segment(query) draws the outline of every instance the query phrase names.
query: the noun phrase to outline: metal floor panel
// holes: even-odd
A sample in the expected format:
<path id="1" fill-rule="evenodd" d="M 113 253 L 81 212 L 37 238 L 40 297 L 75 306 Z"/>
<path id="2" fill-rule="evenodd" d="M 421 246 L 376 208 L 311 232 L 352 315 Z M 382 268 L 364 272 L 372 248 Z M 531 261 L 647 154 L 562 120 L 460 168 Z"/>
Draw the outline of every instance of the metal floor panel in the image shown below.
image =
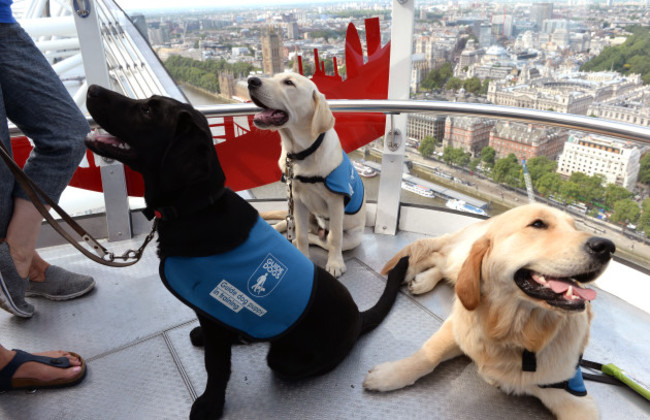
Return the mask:
<path id="1" fill-rule="evenodd" d="M 32 319 L 22 320 L 0 311 L 0 341 L 4 346 L 34 351 L 62 348 L 80 353 L 89 363 L 89 376 L 80 386 L 58 390 L 45 390 L 32 394 L 13 392 L 0 395 L 0 420 L 177 419 L 187 418 L 193 398 L 202 393 L 206 376 L 203 366 L 203 351 L 190 345 L 188 333 L 197 323 L 192 311 L 176 300 L 164 287 L 158 278 L 158 261 L 153 243 L 141 262 L 128 268 L 103 267 L 87 260 L 69 245 L 39 249 L 45 260 L 72 270 L 93 274 L 97 283 L 96 291 L 82 298 L 63 303 L 32 299 L 38 310 Z M 405 389 L 383 394 L 364 392 L 361 385 L 368 369 L 378 363 L 405 357 L 417 350 L 441 324 L 451 308 L 453 291 L 446 283 L 423 296 L 412 296 L 403 290 L 389 316 L 377 329 L 361 339 L 346 360 L 328 375 L 295 383 L 277 379 L 266 365 L 267 344 L 241 345 L 233 349 L 233 373 L 227 390 L 226 419 L 351 419 L 363 418 L 420 419 L 549 419 L 552 415 L 535 398 L 510 396 L 489 385 L 478 376 L 475 365 L 463 357 L 444 363 L 432 374 Z M 601 362 L 613 362 L 646 382 L 650 382 L 650 367 L 646 361 L 650 345 L 650 315 L 599 289 L 590 343 L 584 357 Z M 368 227 L 360 247 L 345 254 L 348 270 L 341 280 L 348 288 L 362 310 L 374 304 L 385 284 L 385 278 L 378 274 L 385 262 L 404 246 L 425 235 L 401 231 L 397 236 L 375 235 Z M 587 388 L 597 401 L 603 419 L 650 419 L 650 403 L 626 388 L 587 382 Z M 117 252 L 140 246 L 141 236 L 133 240 L 107 244 Z M 327 260 L 325 251 L 312 248 L 312 259 L 322 265 Z"/>
<path id="2" fill-rule="evenodd" d="M 535 399 L 508 397 L 480 379 L 473 364 L 466 357 L 444 364 L 432 375 L 411 388 L 386 394 L 364 392 L 361 384 L 367 371 L 375 364 L 405 356 L 417 349 L 442 323 L 408 297 L 402 294 L 398 298 L 394 308 L 384 322 L 375 330 L 360 340 L 347 358 L 333 371 L 323 376 L 297 382 L 285 381 L 275 377 L 265 364 L 269 344 L 263 343 L 236 346 L 233 350 L 233 367 L 226 398 L 225 419 L 311 419 L 380 418 L 403 419 L 432 418 L 429 413 L 435 412 L 435 419 L 475 418 L 477 407 L 490 406 L 490 414 L 481 417 L 499 419 L 512 415 L 518 418 L 545 419 L 552 417 Z M 347 260 L 348 270 L 342 280 L 358 303 L 361 310 L 373 305 L 383 289 L 385 281 L 358 260 Z M 196 323 L 169 332 L 170 341 L 177 350 L 182 364 L 198 394 L 202 392 L 206 377 L 203 366 L 202 351 L 192 347 L 187 336 Z"/>
<path id="3" fill-rule="evenodd" d="M 0 408 L 1 419 L 10 420 L 54 420 L 139 419 L 179 419 L 187 417 L 193 400 L 181 377 L 162 336 L 158 336 L 88 362 L 88 374 L 84 381 L 77 386 L 65 389 L 41 391 L 31 394 L 24 392 L 14 392 L 1 396 L 2 404 Z"/>
<path id="4" fill-rule="evenodd" d="M 92 262 L 70 246 L 60 246 L 39 250 L 40 255 L 47 261 L 73 271 L 92 275 L 96 283 L 95 290 L 83 297 L 65 302 L 56 302 L 38 298 L 27 298 L 36 308 L 36 314 L 30 319 L 20 319 L 5 312 L 0 313 L 0 335 L 3 345 L 29 350 L 58 348 L 73 350 L 89 359 L 133 343 L 179 324 L 195 319 L 194 312 L 177 300 L 163 285 L 158 276 L 158 260 L 155 245 L 151 244 L 145 252 L 141 261 L 132 266 L 124 268 L 109 267 Z M 118 250 L 140 245 L 138 240 L 107 244 L 107 248 Z"/>

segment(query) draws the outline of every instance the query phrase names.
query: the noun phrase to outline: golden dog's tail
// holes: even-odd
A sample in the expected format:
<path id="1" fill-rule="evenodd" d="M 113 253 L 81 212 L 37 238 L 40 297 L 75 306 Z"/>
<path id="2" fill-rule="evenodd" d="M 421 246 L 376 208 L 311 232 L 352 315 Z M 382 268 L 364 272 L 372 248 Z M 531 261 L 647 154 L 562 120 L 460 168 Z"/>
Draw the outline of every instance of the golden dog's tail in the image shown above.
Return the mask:
<path id="1" fill-rule="evenodd" d="M 260 216 L 267 222 L 274 221 L 278 221 L 278 223 L 272 225 L 276 231 L 281 232 L 285 232 L 287 229 L 287 225 L 286 218 L 288 214 L 288 210 L 271 210 L 273 211 L 260 212 Z"/>
<path id="2" fill-rule="evenodd" d="M 381 272 L 381 273 L 385 275 L 393 268 L 394 268 L 402 257 L 409 256 L 409 263 L 407 279 L 413 278 L 411 273 L 423 271 L 422 270 L 421 264 L 435 252 L 439 250 L 443 242 L 443 237 L 438 237 L 436 238 L 427 238 L 418 240 L 406 246 L 396 254 L 386 263 Z"/>
<path id="3" fill-rule="evenodd" d="M 260 216 L 265 220 L 282 220 L 286 219 L 288 212 L 287 210 L 271 210 L 273 211 L 260 212 Z"/>

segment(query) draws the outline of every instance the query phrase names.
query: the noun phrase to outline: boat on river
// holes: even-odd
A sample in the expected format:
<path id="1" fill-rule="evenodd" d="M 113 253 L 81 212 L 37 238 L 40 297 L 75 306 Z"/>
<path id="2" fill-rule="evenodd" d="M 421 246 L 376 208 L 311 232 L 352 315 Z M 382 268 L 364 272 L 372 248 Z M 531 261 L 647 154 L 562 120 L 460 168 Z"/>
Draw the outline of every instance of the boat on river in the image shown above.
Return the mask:
<path id="1" fill-rule="evenodd" d="M 483 216 L 488 216 L 488 214 L 481 208 L 469 204 L 462 200 L 456 199 L 451 199 L 446 202 L 446 207 L 452 209 Z"/>

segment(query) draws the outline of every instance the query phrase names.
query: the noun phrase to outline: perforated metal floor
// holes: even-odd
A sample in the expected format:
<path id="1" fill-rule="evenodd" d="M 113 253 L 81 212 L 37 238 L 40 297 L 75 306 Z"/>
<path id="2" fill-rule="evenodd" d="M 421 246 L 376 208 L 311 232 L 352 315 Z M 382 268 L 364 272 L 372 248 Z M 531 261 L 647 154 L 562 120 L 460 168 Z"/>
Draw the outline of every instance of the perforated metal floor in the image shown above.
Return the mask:
<path id="1" fill-rule="evenodd" d="M 197 324 L 193 312 L 176 300 L 164 287 L 158 277 L 158 262 L 153 245 L 146 251 L 144 259 L 133 267 L 119 269 L 100 266 L 84 258 L 68 245 L 41 249 L 41 255 L 50 262 L 81 272 L 92 273 L 97 283 L 96 290 L 86 297 L 67 302 L 54 302 L 32 299 L 38 310 L 33 319 L 23 320 L 0 312 L 0 341 L 4 346 L 32 351 L 61 348 L 79 352 L 89 365 L 88 378 L 78 386 L 66 389 L 38 391 L 34 394 L 12 392 L 0 395 L 0 418 L 8 420 L 155 419 L 186 419 L 193 399 L 202 392 L 206 376 L 203 367 L 203 351 L 190 345 L 188 333 Z M 459 358 L 443 364 L 432 374 L 406 389 L 384 394 L 365 392 L 360 385 L 368 369 L 378 363 L 405 357 L 419 348 L 441 324 L 449 312 L 453 293 L 447 285 L 439 285 L 434 292 L 415 298 L 403 290 L 389 316 L 379 328 L 362 338 L 347 359 L 332 372 L 324 376 L 295 383 L 276 378 L 266 366 L 266 344 L 238 345 L 233 352 L 233 372 L 228 388 L 225 418 L 230 419 L 505 419 L 549 419 L 551 415 L 535 398 L 509 396 L 484 382 L 469 359 Z M 612 362 L 650 383 L 650 367 L 647 361 L 650 350 L 650 315 L 600 290 L 594 305 L 596 314 L 586 358 L 604 362 Z M 345 255 L 349 269 L 342 278 L 362 310 L 372 305 L 383 289 L 385 279 L 377 273 L 384 262 L 403 246 L 423 235 L 403 232 L 394 237 L 374 234 L 367 228 L 362 245 Z M 587 382 L 588 390 L 597 400 L 603 419 L 650 419 L 650 403 L 626 388 Z M 108 245 L 119 250 L 138 245 L 141 238 Z M 325 252 L 314 248 L 313 259 L 320 264 L 325 262 Z"/>

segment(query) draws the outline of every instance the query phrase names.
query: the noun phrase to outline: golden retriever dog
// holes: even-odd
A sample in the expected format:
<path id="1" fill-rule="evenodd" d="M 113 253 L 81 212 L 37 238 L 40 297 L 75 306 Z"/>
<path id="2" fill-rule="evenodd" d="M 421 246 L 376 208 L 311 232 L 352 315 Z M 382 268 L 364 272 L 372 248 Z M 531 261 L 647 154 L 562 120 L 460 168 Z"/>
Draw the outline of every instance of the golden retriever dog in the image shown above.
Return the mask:
<path id="1" fill-rule="evenodd" d="M 592 313 L 589 301 L 595 298 L 597 292 L 582 285 L 598 277 L 606 267 L 616 247 L 609 239 L 592 236 L 576 229 L 573 219 L 562 211 L 540 204 L 530 204 L 512 209 L 500 215 L 471 225 L 460 231 L 435 238 L 422 239 L 405 247 L 385 265 L 384 272 L 393 267 L 402 256 L 409 256 L 407 279 L 412 293 L 423 293 L 430 290 L 443 278 L 455 285 L 456 300 L 451 313 L 438 331 L 417 351 L 405 359 L 381 364 L 370 370 L 363 384 L 366 390 L 379 391 L 396 390 L 413 384 L 420 378 L 430 373 L 443 361 L 465 354 L 477 364 L 479 374 L 488 382 L 508 393 L 534 395 L 560 419 L 598 419 L 597 406 L 591 397 L 586 394 L 578 364 L 588 342 Z"/>
<path id="2" fill-rule="evenodd" d="M 309 257 L 309 243 L 320 246 L 329 252 L 325 269 L 337 278 L 347 270 L 341 251 L 353 249 L 360 244 L 366 219 L 366 212 L 363 185 L 356 171 L 342 149 L 339 138 L 334 128 L 335 119 L 323 95 L 312 81 L 298 73 L 279 73 L 270 78 L 252 77 L 248 79 L 249 94 L 253 102 L 264 110 L 255 115 L 254 124 L 261 129 L 277 130 L 281 138 L 282 150 L 279 162 L 280 169 L 285 173 L 288 160 L 293 165 L 293 190 L 296 246 L 303 254 Z M 279 223 L 275 229 L 284 230 L 286 223 Z M 314 216 L 318 225 L 310 223 L 310 214 Z M 328 233 L 319 236 L 319 231 Z"/>

